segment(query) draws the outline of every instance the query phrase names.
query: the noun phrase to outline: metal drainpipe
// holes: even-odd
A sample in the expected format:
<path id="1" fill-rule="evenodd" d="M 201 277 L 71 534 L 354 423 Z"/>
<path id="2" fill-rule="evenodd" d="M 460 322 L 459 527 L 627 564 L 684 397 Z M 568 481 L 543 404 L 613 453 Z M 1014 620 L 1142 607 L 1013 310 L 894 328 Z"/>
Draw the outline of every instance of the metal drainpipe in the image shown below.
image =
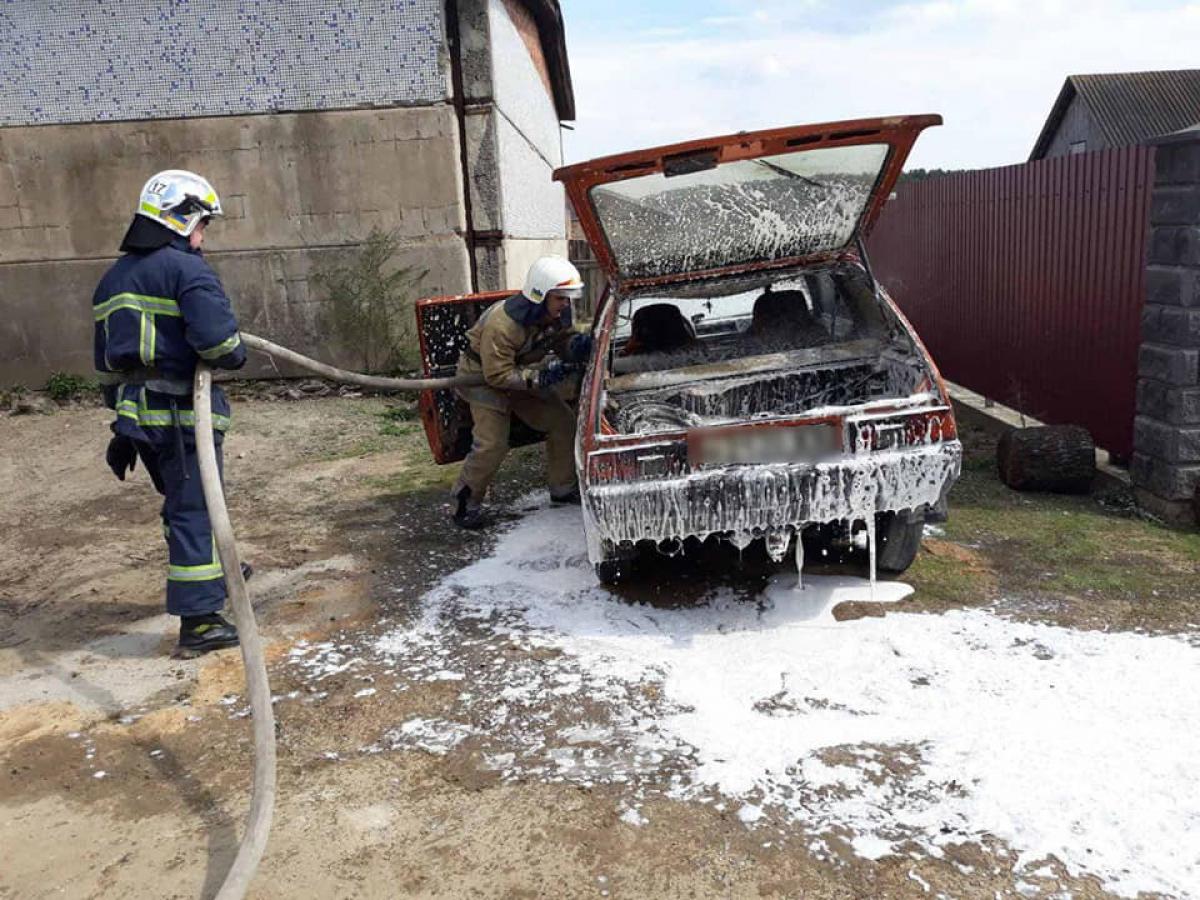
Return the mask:
<path id="1" fill-rule="evenodd" d="M 473 222 L 473 213 L 471 197 L 471 182 L 466 131 L 466 101 L 463 83 L 461 55 L 461 41 L 458 0 L 446 0 L 446 32 L 452 79 L 453 103 L 458 125 L 460 160 L 463 188 L 463 200 L 465 219 L 465 229 L 464 238 L 469 260 L 471 293 L 479 292 L 478 268 L 476 258 L 476 234 Z"/>

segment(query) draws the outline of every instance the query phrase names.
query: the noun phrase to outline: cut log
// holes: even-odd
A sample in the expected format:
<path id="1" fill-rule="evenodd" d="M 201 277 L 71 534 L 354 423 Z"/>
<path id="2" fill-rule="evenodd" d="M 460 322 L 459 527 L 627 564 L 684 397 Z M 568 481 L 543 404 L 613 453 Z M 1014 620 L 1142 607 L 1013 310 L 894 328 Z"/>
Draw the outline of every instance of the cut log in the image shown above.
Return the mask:
<path id="1" fill-rule="evenodd" d="M 1011 430 L 1002 436 L 997 448 L 997 460 L 1000 478 L 1011 489 L 1026 491 L 1045 491 L 1061 493 L 1088 493 L 1095 474 L 1095 445 L 1089 432 L 1083 427 L 1071 425 L 1055 425 Z"/>

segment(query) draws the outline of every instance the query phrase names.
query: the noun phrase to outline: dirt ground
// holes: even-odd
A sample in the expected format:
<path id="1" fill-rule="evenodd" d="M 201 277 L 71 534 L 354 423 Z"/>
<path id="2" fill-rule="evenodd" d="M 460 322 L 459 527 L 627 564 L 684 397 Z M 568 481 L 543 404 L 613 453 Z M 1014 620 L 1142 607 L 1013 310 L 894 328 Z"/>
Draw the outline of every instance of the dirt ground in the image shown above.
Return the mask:
<path id="1" fill-rule="evenodd" d="M 298 647 L 346 648 L 414 616 L 423 593 L 495 544 L 495 531 L 463 536 L 449 525 L 446 489 L 455 471 L 431 466 L 419 427 L 400 409 L 378 399 L 323 398 L 291 402 L 241 401 L 225 450 L 230 508 L 244 556 L 256 566 L 251 590 L 270 655 L 279 737 L 279 797 L 271 840 L 251 895 L 257 897 L 736 897 L 1108 896 L 1094 878 L 1074 878 L 1052 865 L 1041 879 L 1017 880 L 1003 848 L 952 844 L 943 858 L 886 856 L 871 862 L 845 850 L 811 853 L 811 835 L 782 828 L 768 842 L 722 805 L 651 797 L 641 826 L 623 816 L 622 785 L 501 777 L 482 744 L 466 741 L 447 754 L 386 744 L 389 728 L 413 715 L 448 715 L 465 697 L 460 681 L 426 681 L 375 692 L 394 671 L 368 665 L 324 672 L 318 682 L 298 664 Z M 211 897 L 232 860 L 246 807 L 251 757 L 239 655 L 231 650 L 186 663 L 168 658 L 176 622 L 161 613 L 165 562 L 155 493 L 140 467 L 126 484 L 115 481 L 102 462 L 109 412 L 77 407 L 51 414 L 0 419 L 0 897 Z M 1123 496 L 1068 498 L 1015 495 L 995 481 L 991 439 L 968 432 L 968 457 L 947 525 L 931 533 L 905 581 L 917 588 L 905 611 L 930 611 L 1002 603 L 1008 615 L 1077 628 L 1175 634 L 1199 628 L 1200 534 L 1171 531 L 1136 517 Z M 685 603 L 690 592 L 719 579 L 753 592 L 772 568 L 750 553 L 737 567 L 725 556 L 698 563 L 664 560 L 650 584 L 626 589 L 629 601 Z M 499 500 L 518 517 L 521 499 L 536 485 L 540 461 L 535 447 L 513 455 L 498 487 Z M 469 683 L 483 668 L 464 625 L 463 658 L 452 661 Z M 538 651 L 516 644 L 488 650 L 537 666 Z M 839 618 L 885 612 L 860 603 L 838 609 Z M 577 715 L 568 705 L 545 712 L 548 718 Z"/>

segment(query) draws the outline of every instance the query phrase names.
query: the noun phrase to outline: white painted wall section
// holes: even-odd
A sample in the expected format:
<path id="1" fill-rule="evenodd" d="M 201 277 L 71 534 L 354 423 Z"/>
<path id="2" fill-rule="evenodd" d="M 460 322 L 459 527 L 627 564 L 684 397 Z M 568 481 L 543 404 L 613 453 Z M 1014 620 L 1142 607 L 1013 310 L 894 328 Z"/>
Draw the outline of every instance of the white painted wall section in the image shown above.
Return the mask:
<path id="1" fill-rule="evenodd" d="M 561 145 L 559 123 L 553 101 L 522 37 L 511 18 L 503 0 L 488 0 L 494 99 L 500 110 L 553 168 L 561 165 Z"/>
<path id="2" fill-rule="evenodd" d="M 506 237 L 542 240 L 564 240 L 566 231 L 565 201 L 562 186 L 552 180 L 553 169 L 561 164 L 561 144 L 557 112 L 548 89 L 526 43 L 509 13 L 504 0 L 488 0 L 494 99 L 491 127 L 496 143 L 496 159 L 503 161 L 499 177 L 500 206 L 502 229 Z"/>
<path id="3" fill-rule="evenodd" d="M 506 236 L 529 238 L 565 238 L 565 195 L 561 184 L 552 180 L 553 170 L 506 117 L 497 110 L 494 114 L 497 146 L 497 158 L 503 162 L 500 189 L 504 232 Z"/>

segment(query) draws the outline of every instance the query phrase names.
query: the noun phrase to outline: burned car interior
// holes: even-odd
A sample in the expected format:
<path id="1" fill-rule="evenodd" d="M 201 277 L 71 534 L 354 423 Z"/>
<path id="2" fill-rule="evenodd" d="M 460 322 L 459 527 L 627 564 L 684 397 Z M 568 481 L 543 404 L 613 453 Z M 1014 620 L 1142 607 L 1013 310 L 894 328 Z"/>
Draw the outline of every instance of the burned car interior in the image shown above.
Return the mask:
<path id="1" fill-rule="evenodd" d="M 878 300 L 869 275 L 858 264 L 844 263 L 797 274 L 768 276 L 648 293 L 621 300 L 609 353 L 603 430 L 620 434 L 650 434 L 692 427 L 802 415 L 825 408 L 861 404 L 875 400 L 912 398 L 933 386 L 929 370 L 906 332 Z"/>

